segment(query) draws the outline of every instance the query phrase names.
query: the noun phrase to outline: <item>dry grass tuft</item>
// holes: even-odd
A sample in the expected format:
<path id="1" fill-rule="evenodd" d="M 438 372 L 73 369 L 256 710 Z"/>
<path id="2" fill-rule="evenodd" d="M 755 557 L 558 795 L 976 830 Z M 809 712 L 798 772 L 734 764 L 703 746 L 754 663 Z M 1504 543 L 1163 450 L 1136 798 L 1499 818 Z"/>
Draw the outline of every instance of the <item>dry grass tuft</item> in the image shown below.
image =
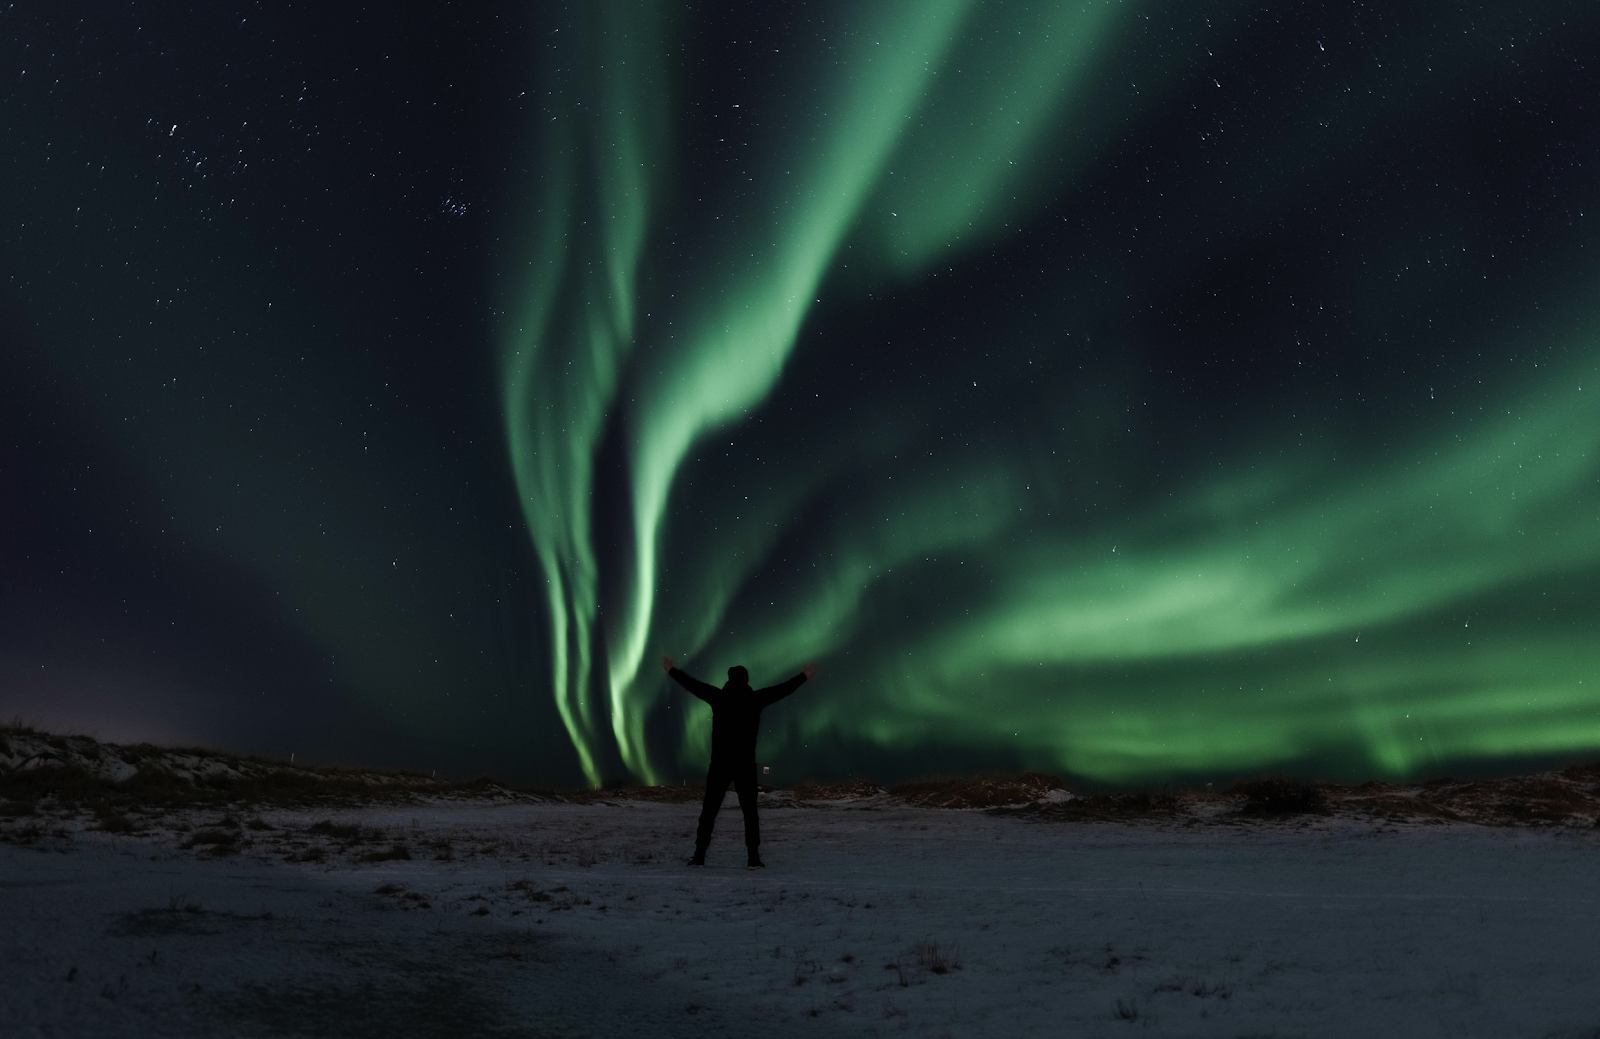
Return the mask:
<path id="1" fill-rule="evenodd" d="M 96 813 L 100 831 L 111 833 L 130 833 L 135 831 L 134 823 L 126 816 L 107 806 L 101 806 Z"/>
<path id="2" fill-rule="evenodd" d="M 313 824 L 308 828 L 308 832 L 344 840 L 359 840 L 362 836 L 362 828 L 355 824 L 338 824 L 328 819 Z"/>
<path id="3" fill-rule="evenodd" d="M 203 848 L 216 855 L 228 855 L 237 850 L 238 834 L 231 831 L 219 829 L 201 829 L 192 834 L 178 846 L 185 849 Z"/>
<path id="4" fill-rule="evenodd" d="M 527 879 L 521 879 L 508 885 L 508 889 L 522 893 L 531 902 L 548 902 L 552 900 L 552 895 L 540 889 Z"/>
<path id="5" fill-rule="evenodd" d="M 962 968 L 963 962 L 959 949 L 951 946 L 941 946 L 938 942 L 929 940 L 917 943 L 913 951 L 918 965 L 936 975 L 943 975 Z"/>
<path id="6" fill-rule="evenodd" d="M 402 860 L 410 860 L 412 856 L 410 850 L 405 844 L 397 842 L 386 849 L 375 850 L 360 856 L 360 861 L 368 863 Z"/>

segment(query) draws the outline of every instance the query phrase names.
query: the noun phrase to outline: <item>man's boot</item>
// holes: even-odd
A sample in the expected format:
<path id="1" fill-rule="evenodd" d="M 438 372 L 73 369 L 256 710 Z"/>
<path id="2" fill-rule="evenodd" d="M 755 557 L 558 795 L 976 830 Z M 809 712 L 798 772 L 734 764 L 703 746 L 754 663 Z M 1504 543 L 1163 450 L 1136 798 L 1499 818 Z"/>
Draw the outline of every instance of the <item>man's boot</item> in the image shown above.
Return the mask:
<path id="1" fill-rule="evenodd" d="M 688 861 L 687 865 L 694 867 L 703 867 L 705 863 L 706 846 L 702 845 L 697 845 L 692 858 Z"/>
<path id="2" fill-rule="evenodd" d="M 754 870 L 766 867 L 761 859 L 757 849 L 752 847 L 748 849 L 747 869 Z"/>

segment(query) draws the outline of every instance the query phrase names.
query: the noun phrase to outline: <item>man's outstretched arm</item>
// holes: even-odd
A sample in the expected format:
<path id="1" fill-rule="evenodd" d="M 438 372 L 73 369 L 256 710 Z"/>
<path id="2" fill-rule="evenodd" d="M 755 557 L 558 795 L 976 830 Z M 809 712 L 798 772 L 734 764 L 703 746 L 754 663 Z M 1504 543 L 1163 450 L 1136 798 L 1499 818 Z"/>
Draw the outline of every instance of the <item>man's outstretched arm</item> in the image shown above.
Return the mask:
<path id="1" fill-rule="evenodd" d="M 758 700 L 763 706 L 767 706 L 790 695 L 794 692 L 810 678 L 816 674 L 817 668 L 814 663 L 808 663 L 801 672 L 785 682 L 757 691 L 756 696 Z"/>
<path id="2" fill-rule="evenodd" d="M 660 661 L 662 667 L 672 679 L 692 695 L 708 703 L 713 703 L 713 698 L 722 691 L 715 687 L 694 678 L 676 667 L 674 661 L 669 656 L 663 656 Z"/>

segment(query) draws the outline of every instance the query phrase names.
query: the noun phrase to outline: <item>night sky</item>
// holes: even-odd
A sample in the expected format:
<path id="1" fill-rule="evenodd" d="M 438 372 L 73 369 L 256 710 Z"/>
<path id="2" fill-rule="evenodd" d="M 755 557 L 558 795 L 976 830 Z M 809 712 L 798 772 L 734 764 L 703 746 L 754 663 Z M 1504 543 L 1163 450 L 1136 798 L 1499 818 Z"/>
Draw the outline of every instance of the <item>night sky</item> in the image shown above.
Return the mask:
<path id="1" fill-rule="evenodd" d="M 1338 779 L 1396 777 L 1592 756 L 1600 747 L 1600 242 L 1600 9 L 1591 3 L 1418 4 L 899 0 L 823 3 L 104 4 L 51 0 L 0 9 L 0 713 L 60 729 L 561 782 L 679 781 L 705 767 L 708 720 L 654 665 L 664 652 L 709 681 L 741 662 L 765 685 L 816 659 L 819 679 L 767 714 L 760 754 L 781 780 L 1037 768 L 1109 784 L 1218 780 L 1272 770 Z"/>

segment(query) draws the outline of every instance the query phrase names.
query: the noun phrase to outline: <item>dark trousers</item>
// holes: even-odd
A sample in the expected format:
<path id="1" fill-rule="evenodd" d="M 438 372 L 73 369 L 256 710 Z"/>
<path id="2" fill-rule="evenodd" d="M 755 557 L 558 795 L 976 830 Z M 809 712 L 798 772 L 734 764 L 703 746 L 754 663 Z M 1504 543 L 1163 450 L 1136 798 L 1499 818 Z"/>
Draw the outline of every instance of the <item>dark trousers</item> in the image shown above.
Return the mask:
<path id="1" fill-rule="evenodd" d="M 757 790 L 756 767 L 755 762 L 739 763 L 720 762 L 713 760 L 708 770 L 705 795 L 696 838 L 697 847 L 703 848 L 709 845 L 716 817 L 721 806 L 730 781 L 735 785 L 745 825 L 745 842 L 748 848 L 755 849 L 760 845 L 759 821 L 757 811 Z"/>

